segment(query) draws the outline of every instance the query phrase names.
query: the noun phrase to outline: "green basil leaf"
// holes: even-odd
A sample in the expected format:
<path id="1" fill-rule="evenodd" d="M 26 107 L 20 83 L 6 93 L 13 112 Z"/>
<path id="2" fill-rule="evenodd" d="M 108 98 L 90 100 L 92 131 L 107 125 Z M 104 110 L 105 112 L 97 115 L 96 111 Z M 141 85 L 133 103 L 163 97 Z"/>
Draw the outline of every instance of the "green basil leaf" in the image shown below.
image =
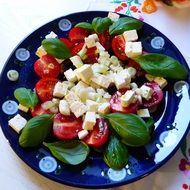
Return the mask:
<path id="1" fill-rule="evenodd" d="M 14 91 L 14 95 L 15 97 L 21 105 L 22 105 L 29 108 L 34 108 L 37 104 L 39 100 L 38 101 L 38 97 L 37 94 L 30 89 L 22 88 L 18 88 Z"/>
<path id="2" fill-rule="evenodd" d="M 110 114 L 102 116 L 108 120 L 111 126 L 122 139 L 123 143 L 124 141 L 126 145 L 133 146 L 135 147 L 142 146 L 148 143 L 150 139 L 150 135 L 149 130 L 144 121 L 144 120 L 137 115 L 133 114 L 111 113 L 112 114 Z"/>
<path id="3" fill-rule="evenodd" d="M 91 31 L 92 29 L 93 31 L 93 27 L 92 24 L 91 24 L 87 22 L 81 22 L 77 24 L 76 23 L 75 27 L 78 27 L 86 29 Z"/>
<path id="4" fill-rule="evenodd" d="M 151 54 L 141 55 L 133 59 L 139 63 L 142 68 L 143 69 L 148 73 L 155 76 L 159 76 L 174 79 L 186 79 L 188 74 L 188 72 L 178 61 L 173 58 L 162 54 L 150 53 Z"/>
<path id="5" fill-rule="evenodd" d="M 147 128 L 149 129 L 150 135 L 153 133 L 155 127 L 154 124 L 155 123 L 152 117 L 148 118 L 148 121 L 146 123 Z"/>
<path id="6" fill-rule="evenodd" d="M 111 136 L 103 154 L 103 158 L 106 164 L 110 167 L 116 170 L 122 169 L 127 164 L 128 160 L 128 151 L 127 147 L 114 136 Z"/>
<path id="7" fill-rule="evenodd" d="M 114 22 L 109 28 L 109 31 L 110 35 L 118 35 L 123 33 L 124 31 L 131 30 L 135 29 L 138 30 L 142 28 L 143 24 L 141 21 L 131 18 L 127 17 L 122 17 L 124 18 L 119 18 L 118 21 Z"/>
<path id="8" fill-rule="evenodd" d="M 56 38 L 47 38 L 42 41 L 42 45 L 46 52 L 51 55 L 55 57 L 55 58 L 62 59 L 66 59 L 71 57 L 71 53 L 69 49 L 68 48 L 65 43 Z"/>
<path id="9" fill-rule="evenodd" d="M 69 141 L 60 141 L 52 143 L 43 143 L 46 147 L 50 149 L 51 153 L 59 160 L 67 164 L 76 165 L 82 163 L 87 157 L 89 153 L 89 148 L 86 144 L 81 141 L 75 140 L 71 140 Z"/>
<path id="10" fill-rule="evenodd" d="M 52 127 L 53 121 L 53 116 L 49 114 L 44 114 L 34 117 L 28 121 L 26 125 L 23 129 L 19 138 L 19 142 L 20 146 L 25 147 L 33 147 L 37 146 L 43 142 L 50 132 Z"/>
<path id="11" fill-rule="evenodd" d="M 110 18 L 106 17 L 105 18 L 97 17 L 93 19 L 92 23 L 93 29 L 94 27 L 95 32 L 100 33 L 101 33 L 108 29 L 111 24 L 113 23 Z"/>

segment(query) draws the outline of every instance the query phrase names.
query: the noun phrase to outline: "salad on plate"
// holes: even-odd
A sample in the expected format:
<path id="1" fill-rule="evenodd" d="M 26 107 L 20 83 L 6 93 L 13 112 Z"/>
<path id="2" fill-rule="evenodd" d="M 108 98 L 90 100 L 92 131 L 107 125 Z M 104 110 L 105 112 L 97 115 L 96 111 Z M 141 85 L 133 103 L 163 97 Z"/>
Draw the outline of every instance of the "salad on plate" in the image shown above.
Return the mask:
<path id="1" fill-rule="evenodd" d="M 42 40 L 41 45 L 36 51 L 38 58 L 35 62 L 33 67 L 36 74 L 40 77 L 33 89 L 28 89 L 24 87 L 19 87 L 14 91 L 14 95 L 19 103 L 18 109 L 22 112 L 30 113 L 31 119 L 28 120 L 18 114 L 8 121 L 9 125 L 19 134 L 19 143 L 22 148 L 35 148 L 42 144 L 51 152 L 54 157 L 66 164 L 77 165 L 85 161 L 92 150 L 99 152 L 106 164 L 111 168 L 118 170 L 126 166 L 130 154 L 129 147 L 141 147 L 147 144 L 154 135 L 154 121 L 152 115 L 163 101 L 164 91 L 168 84 L 170 79 L 177 80 L 182 80 L 187 78 L 188 72 L 178 61 L 171 57 L 161 54 L 145 52 L 142 43 L 139 39 L 139 33 L 143 26 L 142 22 L 132 18 L 126 17 L 120 18 L 118 14 L 110 12 L 107 17 L 97 17 L 92 20 L 92 23 L 86 22 L 81 22 L 75 25 L 69 32 L 67 37 L 62 38 L 52 31 Z M 10 71 L 9 76 L 10 80 L 18 80 L 18 74 L 14 71 Z"/>

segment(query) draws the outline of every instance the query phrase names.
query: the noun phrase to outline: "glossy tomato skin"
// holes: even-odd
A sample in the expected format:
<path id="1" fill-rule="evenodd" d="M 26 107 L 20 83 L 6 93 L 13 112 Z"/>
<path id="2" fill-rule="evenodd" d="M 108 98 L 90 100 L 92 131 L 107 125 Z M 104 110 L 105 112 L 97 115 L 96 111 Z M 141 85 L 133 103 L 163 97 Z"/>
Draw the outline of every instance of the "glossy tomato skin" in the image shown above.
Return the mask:
<path id="1" fill-rule="evenodd" d="M 99 148 L 103 146 L 107 141 L 109 136 L 109 128 L 107 122 L 102 118 L 98 118 L 96 121 L 96 123 L 93 130 L 83 139 L 84 142 L 90 146 L 97 148 Z"/>
<path id="2" fill-rule="evenodd" d="M 53 92 L 55 85 L 58 81 L 58 79 L 54 78 L 43 78 L 39 80 L 36 84 L 35 89 L 38 96 L 41 101 L 44 102 L 52 99 L 53 97 Z"/>
<path id="3" fill-rule="evenodd" d="M 77 118 L 72 114 L 68 116 L 63 115 L 60 113 L 58 113 L 54 118 L 53 128 L 53 132 L 54 136 L 58 138 L 60 140 L 68 140 L 76 138 L 78 136 L 78 132 L 82 130 L 82 120 L 81 118 Z"/>
<path id="4" fill-rule="evenodd" d="M 107 31 L 105 31 L 102 33 L 98 34 L 100 44 L 107 50 L 109 50 L 111 47 L 111 38 L 112 40 L 110 33 L 109 35 L 109 31 L 105 30 Z"/>
<path id="5" fill-rule="evenodd" d="M 61 68 L 60 64 L 57 62 L 55 58 L 50 55 L 47 54 L 43 56 L 34 63 L 34 69 L 37 75 L 38 75 L 42 78 L 49 77 L 55 78 L 60 74 Z"/>
<path id="6" fill-rule="evenodd" d="M 152 108 L 157 105 L 162 101 L 164 95 L 162 90 L 158 84 L 154 82 L 148 82 L 143 85 L 150 87 L 153 91 L 153 93 L 150 99 L 148 100 L 143 99 L 143 103 L 142 101 L 143 106 L 148 108 Z"/>
<path id="7" fill-rule="evenodd" d="M 65 43 L 66 46 L 70 49 L 72 49 L 72 43 L 66 38 L 60 38 L 60 40 L 64 43 Z"/>
<path id="8" fill-rule="evenodd" d="M 87 30 L 83 28 L 77 27 L 72 28 L 69 32 L 68 37 L 69 39 L 73 44 L 76 43 L 84 42 L 84 38 L 88 36 L 89 34 L 88 30 Z"/>
<path id="9" fill-rule="evenodd" d="M 120 60 L 124 61 L 128 60 L 128 57 L 125 53 L 125 40 L 123 36 L 121 35 L 119 35 L 115 36 L 112 40 L 112 45 L 111 43 L 112 49 L 114 53 Z"/>
<path id="10" fill-rule="evenodd" d="M 42 104 L 37 104 L 34 108 L 30 110 L 31 114 L 33 117 L 44 114 L 50 114 L 50 111 L 48 110 L 44 110 L 41 105 Z"/>
<path id="11" fill-rule="evenodd" d="M 84 44 L 83 42 L 79 43 L 75 43 L 72 48 L 71 52 L 73 56 L 76 55 L 77 55 L 77 54 L 82 48 Z"/>
<path id="12" fill-rule="evenodd" d="M 127 107 L 122 107 L 121 104 L 120 97 L 118 93 L 117 92 L 111 97 L 110 102 L 111 112 L 115 112 L 126 113 L 136 113 L 136 112 L 139 107 L 140 103 L 138 101 L 135 103 L 131 104 Z"/>

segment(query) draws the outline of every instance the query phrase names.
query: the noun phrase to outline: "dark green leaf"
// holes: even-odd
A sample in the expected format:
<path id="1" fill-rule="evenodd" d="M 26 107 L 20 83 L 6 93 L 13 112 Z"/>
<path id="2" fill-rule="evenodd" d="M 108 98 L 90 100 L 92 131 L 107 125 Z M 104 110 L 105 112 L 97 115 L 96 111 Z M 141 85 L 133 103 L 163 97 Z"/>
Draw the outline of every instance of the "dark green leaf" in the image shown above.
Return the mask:
<path id="1" fill-rule="evenodd" d="M 60 141 L 52 143 L 42 143 L 47 147 L 48 147 L 53 155 L 59 160 L 67 164 L 75 165 L 79 164 L 84 161 L 87 157 L 89 153 L 89 148 L 86 144 L 81 141 L 75 140 L 72 140 L 68 141 Z"/>
<path id="2" fill-rule="evenodd" d="M 186 79 L 188 74 L 187 70 L 176 60 L 171 57 L 161 54 L 151 53 L 149 54 L 141 55 L 134 59 L 135 61 L 139 63 L 142 68 L 148 73 L 155 76 L 159 76 L 174 79 Z"/>
<path id="3" fill-rule="evenodd" d="M 34 108 L 37 104 L 39 100 L 38 101 L 38 97 L 37 94 L 30 89 L 22 88 L 18 88 L 14 91 L 14 95 L 15 97 L 21 105 L 22 105 L 29 108 Z"/>
<path id="4" fill-rule="evenodd" d="M 148 121 L 146 123 L 147 128 L 149 129 L 150 135 L 153 133 L 155 126 L 154 125 L 154 121 L 152 117 L 148 118 Z"/>
<path id="5" fill-rule="evenodd" d="M 89 30 L 93 30 L 93 28 L 92 24 L 91 24 L 87 22 L 81 22 L 75 25 L 75 27 L 78 27 L 83 28 Z"/>
<path id="6" fill-rule="evenodd" d="M 107 145 L 104 152 L 103 157 L 104 160 L 107 165 L 112 168 L 116 170 L 122 169 L 127 164 L 128 160 L 128 151 L 127 147 L 116 138 L 117 137 L 111 136 Z"/>
<path id="7" fill-rule="evenodd" d="M 138 116 L 134 114 L 130 114 L 114 113 L 110 113 L 112 114 L 104 115 L 104 118 L 108 119 L 109 122 L 111 126 L 117 133 L 122 139 L 123 143 L 124 141 L 126 145 L 133 146 L 135 147 L 142 146 L 148 143 L 150 139 L 150 135 L 148 127 L 147 128 L 146 124 L 143 119 Z"/>
<path id="8" fill-rule="evenodd" d="M 141 21 L 131 18 L 127 17 L 122 17 L 124 18 L 119 18 L 118 21 L 114 22 L 109 28 L 109 31 L 110 35 L 118 35 L 123 33 L 124 31 L 131 30 L 135 29 L 138 30 L 142 28 L 143 24 Z"/>
<path id="9" fill-rule="evenodd" d="M 96 31 L 94 32 L 101 33 L 108 29 L 109 27 L 112 23 L 111 19 L 107 17 L 103 18 L 99 17 L 97 17 L 93 19 L 92 23 L 93 29 Z"/>
<path id="10" fill-rule="evenodd" d="M 56 38 L 47 38 L 42 41 L 42 45 L 46 52 L 51 55 L 55 57 L 55 58 L 62 59 L 66 59 L 71 57 L 71 55 L 70 51 L 64 42 L 63 42 Z"/>
<path id="11" fill-rule="evenodd" d="M 184 157 L 188 160 L 187 153 L 186 155 L 187 147 L 187 140 L 185 138 L 180 148 L 182 153 Z"/>
<path id="12" fill-rule="evenodd" d="M 26 125 L 23 129 L 19 138 L 19 142 L 20 146 L 25 147 L 33 147 L 37 146 L 43 142 L 50 132 L 52 127 L 53 121 L 53 116 L 49 114 L 45 114 L 41 115 L 34 117 L 28 121 Z"/>

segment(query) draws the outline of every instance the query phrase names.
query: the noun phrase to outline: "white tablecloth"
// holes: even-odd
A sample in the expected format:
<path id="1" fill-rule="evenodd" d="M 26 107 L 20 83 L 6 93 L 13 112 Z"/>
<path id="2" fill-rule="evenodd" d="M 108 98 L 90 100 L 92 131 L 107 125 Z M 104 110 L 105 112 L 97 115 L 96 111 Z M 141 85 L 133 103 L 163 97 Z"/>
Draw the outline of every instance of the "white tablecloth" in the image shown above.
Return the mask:
<path id="1" fill-rule="evenodd" d="M 1 70 L 6 60 L 13 49 L 21 40 L 35 29 L 47 22 L 61 16 L 65 15 L 69 13 L 90 10 L 114 10 L 123 2 L 104 0 L 82 0 L 78 1 L 74 0 L 42 0 L 38 1 L 14 0 L 0 0 L 0 70 Z M 49 190 L 76 189 L 52 181 L 40 175 L 27 166 L 14 152 L 10 147 L 1 130 L 0 132 L 0 188 L 4 190 L 12 190 L 10 189 L 19 190 Z M 144 21 L 149 23 L 153 26 L 158 29 L 171 39 L 173 42 L 180 50 L 185 57 L 189 56 L 190 46 L 190 9 L 183 9 L 179 10 L 171 7 L 161 6 L 158 11 L 152 14 L 139 13 L 144 19 Z M 131 190 L 176 190 L 185 189 L 190 183 L 190 176 L 179 170 L 179 165 L 183 156 L 180 149 L 173 158 L 157 171 L 145 178 L 139 181 L 126 186 L 116 188 L 114 189 Z M 127 13 L 127 8 L 124 8 L 123 13 Z M 124 1 L 125 2 L 131 2 L 128 0 Z"/>

